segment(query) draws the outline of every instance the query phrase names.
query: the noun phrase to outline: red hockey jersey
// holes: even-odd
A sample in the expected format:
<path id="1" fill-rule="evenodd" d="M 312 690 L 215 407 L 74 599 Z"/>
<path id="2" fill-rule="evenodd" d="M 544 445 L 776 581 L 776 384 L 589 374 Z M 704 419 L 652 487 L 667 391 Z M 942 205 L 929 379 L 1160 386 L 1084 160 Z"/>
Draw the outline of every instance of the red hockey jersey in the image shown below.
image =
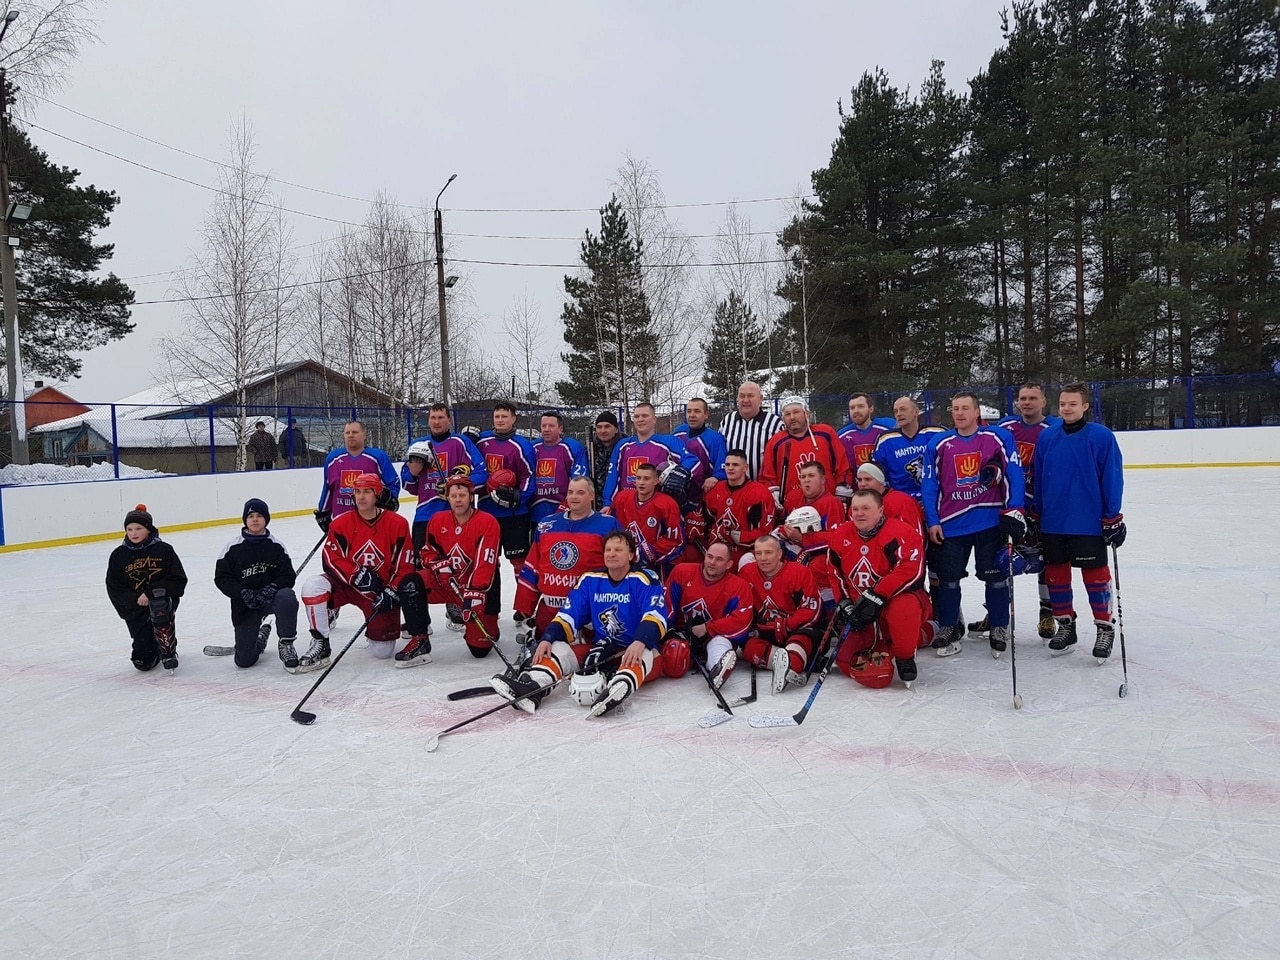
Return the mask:
<path id="1" fill-rule="evenodd" d="M 752 624 L 754 613 L 752 591 L 747 582 L 738 575 L 728 573 L 718 581 L 710 583 L 704 578 L 701 565 L 693 563 L 681 563 L 673 568 L 666 585 L 669 621 L 674 626 L 686 628 L 700 622 L 705 624 L 710 634 L 721 636 L 735 643 L 744 643 Z"/>
<path id="2" fill-rule="evenodd" d="M 322 554 L 322 564 L 325 570 L 337 583 L 348 585 L 359 569 L 369 566 L 386 585 L 396 586 L 405 575 L 414 571 L 412 556 L 413 552 L 408 521 L 397 513 L 381 509 L 372 521 L 365 520 L 354 510 L 333 518 L 327 533 Z"/>
<path id="3" fill-rule="evenodd" d="M 556 514 L 537 525 L 532 546 L 518 575 L 515 603 L 516 612 L 527 617 L 533 614 L 540 598 L 547 607 L 561 608 L 572 589 L 584 573 L 604 569 L 603 549 L 605 535 L 620 528 L 615 518 L 594 512 L 579 520 L 573 520 L 566 512 Z"/>
<path id="4" fill-rule="evenodd" d="M 671 496 L 659 491 L 642 503 L 634 489 L 621 489 L 616 493 L 612 502 L 612 514 L 622 528 L 630 532 L 636 541 L 640 563 L 648 565 L 674 562 L 683 550 L 685 539 L 681 513 L 678 504 Z"/>
<path id="5" fill-rule="evenodd" d="M 802 564 L 794 561 L 784 561 L 779 571 L 772 577 L 766 578 L 757 564 L 747 564 L 739 574 L 752 589 L 755 624 L 759 629 L 784 637 L 802 628 L 817 623 L 821 608 L 817 586 L 811 571 Z"/>
<path id="6" fill-rule="evenodd" d="M 727 481 L 720 481 L 705 495 L 704 504 L 707 515 L 707 543 L 727 543 L 732 549 L 735 563 L 751 548 L 757 538 L 770 532 L 777 525 L 776 505 L 769 489 L 758 481 L 749 480 L 737 488 L 731 487 Z M 736 541 L 732 536 L 735 532 L 739 535 Z"/>
<path id="7" fill-rule="evenodd" d="M 831 579 L 837 601 L 844 597 L 855 599 L 866 589 L 886 599 L 922 585 L 925 572 L 925 549 L 919 534 L 911 527 L 899 520 L 887 517 L 876 532 L 870 536 L 862 535 L 852 523 L 842 525 L 833 537 L 830 551 Z"/>
<path id="8" fill-rule="evenodd" d="M 780 498 L 785 502 L 786 495 L 799 486 L 799 470 L 807 463 L 816 461 L 822 464 L 826 472 L 826 492 L 833 495 L 837 483 L 843 481 L 850 473 L 846 452 L 834 429 L 825 424 L 813 424 L 805 434 L 796 437 L 785 431 L 773 435 L 765 446 L 759 479 L 773 490 L 781 490 Z"/>
<path id="9" fill-rule="evenodd" d="M 459 590 L 488 591 L 496 574 L 500 535 L 500 525 L 491 513 L 475 510 L 465 523 L 459 524 L 451 509 L 435 514 L 428 522 L 425 541 L 421 554 L 423 566 L 436 573 L 437 579 L 445 582 L 451 577 Z"/>

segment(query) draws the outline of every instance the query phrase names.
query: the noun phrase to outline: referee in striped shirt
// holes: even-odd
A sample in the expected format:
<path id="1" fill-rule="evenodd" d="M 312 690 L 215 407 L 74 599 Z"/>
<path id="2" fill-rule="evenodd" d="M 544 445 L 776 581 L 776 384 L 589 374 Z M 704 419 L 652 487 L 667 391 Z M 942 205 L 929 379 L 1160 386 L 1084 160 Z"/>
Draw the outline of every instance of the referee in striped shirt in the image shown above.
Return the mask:
<path id="1" fill-rule="evenodd" d="M 784 428 L 780 417 L 763 407 L 763 396 L 760 386 L 756 382 L 746 381 L 737 390 L 737 409 L 725 415 L 719 429 L 725 439 L 727 450 L 740 449 L 745 452 L 748 463 L 748 474 L 751 479 L 758 479 L 765 446 L 770 437 Z"/>

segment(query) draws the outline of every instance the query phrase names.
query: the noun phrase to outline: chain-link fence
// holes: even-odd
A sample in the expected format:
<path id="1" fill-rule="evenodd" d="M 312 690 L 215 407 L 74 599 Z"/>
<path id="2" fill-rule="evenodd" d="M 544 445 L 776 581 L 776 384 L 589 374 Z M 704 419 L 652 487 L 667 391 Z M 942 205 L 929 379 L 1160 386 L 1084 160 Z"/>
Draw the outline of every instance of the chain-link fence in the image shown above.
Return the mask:
<path id="1" fill-rule="evenodd" d="M 151 406 L 34 401 L 0 401 L 0 467 L 12 463 L 10 421 L 15 412 L 25 419 L 29 463 L 21 477 L 0 475 L 0 483 L 139 476 L 149 473 L 190 474 L 320 466 L 331 450 L 344 446 L 343 429 L 354 418 L 365 424 L 368 445 L 385 450 L 393 460 L 401 460 L 410 441 L 429 433 L 427 408 L 266 405 Z M 1162 380 L 1089 382 L 1093 418 L 1116 430 L 1207 428 L 1231 426 L 1280 425 L 1280 375 L 1215 376 Z M 950 397 L 961 390 L 978 394 L 987 420 L 1015 412 L 1016 385 L 921 390 L 910 395 L 923 407 L 923 422 L 949 426 Z M 566 435 L 589 444 L 600 409 L 612 409 L 626 431 L 627 419 L 621 407 L 593 408 L 558 407 Z M 847 395 L 810 396 L 811 419 L 838 427 L 847 421 Z M 454 427 L 491 428 L 492 407 L 463 405 L 454 409 Z M 542 408 L 520 408 L 517 430 L 531 439 L 538 439 Z M 683 406 L 659 409 L 658 431 L 671 432 L 684 420 Z M 890 418 L 898 392 L 872 392 L 876 418 Z M 717 425 L 733 403 L 710 403 L 711 423 Z M 1052 414 L 1058 385 L 1047 385 Z M 781 400 L 770 401 L 776 412 Z"/>

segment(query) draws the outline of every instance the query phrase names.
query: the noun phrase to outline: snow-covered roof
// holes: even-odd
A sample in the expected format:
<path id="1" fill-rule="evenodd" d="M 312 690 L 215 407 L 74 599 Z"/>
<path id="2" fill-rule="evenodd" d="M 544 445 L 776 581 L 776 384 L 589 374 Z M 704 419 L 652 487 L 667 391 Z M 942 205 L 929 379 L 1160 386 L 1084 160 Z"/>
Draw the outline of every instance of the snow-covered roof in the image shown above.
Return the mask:
<path id="1" fill-rule="evenodd" d="M 175 420 L 145 420 L 118 416 L 116 422 L 116 434 L 118 445 L 123 448 L 185 448 L 207 446 L 209 442 L 209 422 L 205 419 Z M 83 425 L 89 427 L 110 445 L 112 430 L 109 413 L 69 418 L 32 428 L 31 433 L 55 433 L 78 429 Z M 236 442 L 233 421 L 215 417 L 214 424 L 214 443 L 219 446 L 233 446 Z"/>

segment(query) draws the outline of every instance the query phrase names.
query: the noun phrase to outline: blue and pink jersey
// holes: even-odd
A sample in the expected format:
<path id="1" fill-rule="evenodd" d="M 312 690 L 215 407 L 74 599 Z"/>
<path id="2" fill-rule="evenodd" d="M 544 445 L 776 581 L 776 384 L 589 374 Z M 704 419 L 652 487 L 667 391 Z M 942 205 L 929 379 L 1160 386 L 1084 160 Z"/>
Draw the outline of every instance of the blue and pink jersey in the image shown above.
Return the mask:
<path id="1" fill-rule="evenodd" d="M 1012 435 L 1017 446 L 1019 460 L 1022 466 L 1028 506 L 1034 506 L 1034 457 L 1037 443 L 1047 428 L 1063 423 L 1059 417 L 1048 417 L 1037 424 L 1027 424 L 1019 415 L 1005 418 L 998 422 L 997 426 L 1007 431 Z"/>
<path id="2" fill-rule="evenodd" d="M 871 462 L 876 443 L 881 436 L 888 432 L 888 428 L 872 421 L 866 429 L 860 429 L 851 422 L 838 429 L 838 437 L 845 450 L 850 468 L 856 478 L 856 470 L 865 463 Z"/>
<path id="3" fill-rule="evenodd" d="M 654 434 L 645 441 L 633 436 L 624 437 L 615 447 L 613 451 L 603 493 L 603 501 L 606 506 L 610 504 L 616 491 L 620 489 L 634 489 L 634 474 L 641 464 L 648 463 L 657 467 L 660 473 L 670 463 L 679 462 L 692 473 L 698 466 L 698 459 L 686 449 L 681 438 L 668 434 Z"/>
<path id="4" fill-rule="evenodd" d="M 952 429 L 934 435 L 930 439 L 923 456 L 922 502 L 928 527 L 940 525 L 945 536 L 956 537 L 979 532 L 997 526 L 1002 510 L 1023 509 L 1025 485 L 1017 450 L 1011 434 L 1002 429 L 982 426 L 966 438 Z"/>
<path id="5" fill-rule="evenodd" d="M 379 475 L 394 497 L 399 495 L 400 480 L 388 455 L 380 449 L 366 447 L 360 454 L 351 454 L 345 449 L 334 450 L 328 456 L 324 465 L 323 486 L 318 508 L 321 512 L 326 511 L 336 518 L 355 509 L 352 484 L 361 473 L 373 473 Z"/>
<path id="6" fill-rule="evenodd" d="M 716 430 L 705 426 L 694 431 L 687 423 L 676 428 L 675 435 L 685 443 L 686 451 L 697 459 L 698 467 L 692 470 L 692 478 L 685 496 L 685 511 L 696 509 L 703 501 L 702 485 L 707 478 L 724 479 L 723 465 L 727 452 L 727 444 L 723 435 Z"/>
<path id="7" fill-rule="evenodd" d="M 534 480 L 531 515 L 534 523 L 538 523 L 560 510 L 564 504 L 570 479 L 590 476 L 587 453 L 583 445 L 573 438 L 564 438 L 555 444 L 540 442 L 533 445 L 534 467 Z"/>
<path id="8" fill-rule="evenodd" d="M 515 485 L 520 492 L 520 503 L 514 508 L 501 507 L 493 501 L 486 487 L 476 485 L 479 495 L 479 509 L 499 518 L 528 514 L 532 498 L 534 473 L 534 445 L 527 439 L 515 434 L 501 439 L 491 431 L 484 431 L 476 444 L 482 457 L 487 477 L 502 469 L 510 469 L 517 479 Z"/>
<path id="9" fill-rule="evenodd" d="M 437 489 L 455 468 L 462 467 L 478 490 L 487 482 L 487 473 L 480 453 L 471 441 L 457 433 L 451 432 L 439 438 L 432 435 L 416 439 L 412 443 L 429 442 L 433 450 L 437 463 L 435 468 L 424 470 L 417 479 L 411 474 L 407 463 L 401 468 L 404 491 L 418 496 L 414 522 L 426 522 L 437 513 L 448 509 L 448 503 Z"/>

